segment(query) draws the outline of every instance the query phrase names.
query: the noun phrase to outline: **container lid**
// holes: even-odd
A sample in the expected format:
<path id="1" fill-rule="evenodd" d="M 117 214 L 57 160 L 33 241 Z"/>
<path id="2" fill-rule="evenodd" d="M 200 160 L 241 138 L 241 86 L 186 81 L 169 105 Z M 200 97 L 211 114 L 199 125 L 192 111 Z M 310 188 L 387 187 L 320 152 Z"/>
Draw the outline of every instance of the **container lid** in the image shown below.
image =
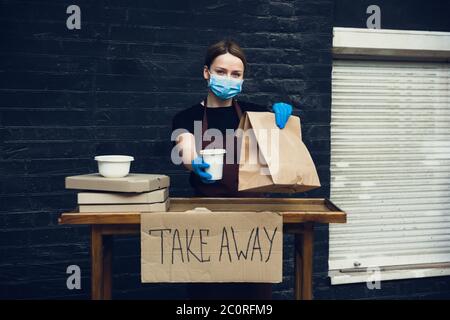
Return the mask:
<path id="1" fill-rule="evenodd" d="M 226 150 L 224 149 L 203 149 L 205 150 L 201 150 L 200 153 L 202 155 L 208 155 L 225 154 L 226 152 Z"/>
<path id="2" fill-rule="evenodd" d="M 103 155 L 101 156 L 95 156 L 95 158 L 94 159 L 98 161 L 115 162 L 129 162 L 134 160 L 134 157 L 130 156 L 122 155 Z"/>

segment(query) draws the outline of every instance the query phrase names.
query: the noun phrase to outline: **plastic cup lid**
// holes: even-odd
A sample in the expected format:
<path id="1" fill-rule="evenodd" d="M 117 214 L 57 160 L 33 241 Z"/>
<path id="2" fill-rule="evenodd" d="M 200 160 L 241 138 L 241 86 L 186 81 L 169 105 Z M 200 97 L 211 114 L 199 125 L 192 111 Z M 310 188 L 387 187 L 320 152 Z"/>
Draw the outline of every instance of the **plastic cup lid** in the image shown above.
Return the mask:
<path id="1" fill-rule="evenodd" d="M 224 149 L 203 149 L 205 150 L 201 150 L 200 153 L 202 155 L 212 155 L 225 154 L 226 152 L 226 150 Z"/>
<path id="2" fill-rule="evenodd" d="M 95 156 L 95 158 L 94 159 L 98 161 L 117 162 L 129 162 L 134 160 L 134 157 L 130 156 L 122 155 L 103 155 L 101 156 Z"/>

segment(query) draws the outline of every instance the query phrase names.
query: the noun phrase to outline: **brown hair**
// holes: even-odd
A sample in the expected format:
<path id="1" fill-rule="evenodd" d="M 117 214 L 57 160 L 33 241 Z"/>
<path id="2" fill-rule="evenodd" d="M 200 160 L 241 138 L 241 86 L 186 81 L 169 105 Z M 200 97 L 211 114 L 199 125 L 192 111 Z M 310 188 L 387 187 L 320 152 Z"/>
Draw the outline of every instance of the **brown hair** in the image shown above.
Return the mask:
<path id="1" fill-rule="evenodd" d="M 223 54 L 229 53 L 241 59 L 244 65 L 244 72 L 247 67 L 247 61 L 244 53 L 242 49 L 236 42 L 231 39 L 224 39 L 208 47 L 205 58 L 205 65 L 209 68 L 216 57 Z"/>

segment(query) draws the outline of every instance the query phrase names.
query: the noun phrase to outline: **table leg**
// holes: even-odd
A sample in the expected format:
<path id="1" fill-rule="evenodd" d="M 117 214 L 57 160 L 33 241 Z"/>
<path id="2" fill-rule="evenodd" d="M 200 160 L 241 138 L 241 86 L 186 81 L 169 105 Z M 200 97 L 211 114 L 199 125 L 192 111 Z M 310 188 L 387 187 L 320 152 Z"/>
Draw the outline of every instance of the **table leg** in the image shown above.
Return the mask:
<path id="1" fill-rule="evenodd" d="M 295 236 L 294 250 L 295 258 L 294 266 L 295 272 L 295 280 L 294 289 L 295 299 L 298 300 L 302 300 L 302 296 L 303 270 L 302 244 L 302 242 L 303 234 L 300 234 L 296 233 Z"/>
<path id="2" fill-rule="evenodd" d="M 303 238 L 302 249 L 302 262 L 303 266 L 302 271 L 303 275 L 302 280 L 303 280 L 302 285 L 302 298 L 305 300 L 312 300 L 313 296 L 312 278 L 313 270 L 313 254 L 314 236 L 314 232 L 313 223 L 305 223 L 304 226 Z"/>
<path id="3" fill-rule="evenodd" d="M 112 274 L 113 240 L 113 235 L 103 235 L 103 300 L 111 300 L 112 296 Z"/>
<path id="4" fill-rule="evenodd" d="M 97 225 L 92 225 L 91 230 L 91 290 L 92 300 L 99 300 L 103 299 L 103 262 L 104 264 L 103 255 L 103 239 L 101 231 L 101 226 Z"/>

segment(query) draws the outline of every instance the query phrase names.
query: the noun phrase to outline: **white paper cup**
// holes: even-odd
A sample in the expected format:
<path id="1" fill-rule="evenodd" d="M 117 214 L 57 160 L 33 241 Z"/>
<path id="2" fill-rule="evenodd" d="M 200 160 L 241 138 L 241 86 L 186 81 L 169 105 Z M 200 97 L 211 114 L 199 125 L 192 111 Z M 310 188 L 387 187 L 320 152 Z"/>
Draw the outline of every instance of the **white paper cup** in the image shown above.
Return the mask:
<path id="1" fill-rule="evenodd" d="M 211 180 L 221 180 L 223 175 L 223 171 L 224 155 L 227 151 L 224 149 L 204 149 L 206 150 L 201 150 L 200 153 L 202 155 L 204 162 L 205 162 L 210 165 L 209 168 L 204 169 L 206 170 L 204 171 L 208 173 L 212 176 Z"/>
<path id="2" fill-rule="evenodd" d="M 135 159 L 131 156 L 119 155 L 105 155 L 103 156 L 96 156 L 95 159 L 98 163 L 98 167 L 99 173 L 103 176 L 107 178 L 119 178 L 127 176 L 130 170 L 131 162 Z"/>

